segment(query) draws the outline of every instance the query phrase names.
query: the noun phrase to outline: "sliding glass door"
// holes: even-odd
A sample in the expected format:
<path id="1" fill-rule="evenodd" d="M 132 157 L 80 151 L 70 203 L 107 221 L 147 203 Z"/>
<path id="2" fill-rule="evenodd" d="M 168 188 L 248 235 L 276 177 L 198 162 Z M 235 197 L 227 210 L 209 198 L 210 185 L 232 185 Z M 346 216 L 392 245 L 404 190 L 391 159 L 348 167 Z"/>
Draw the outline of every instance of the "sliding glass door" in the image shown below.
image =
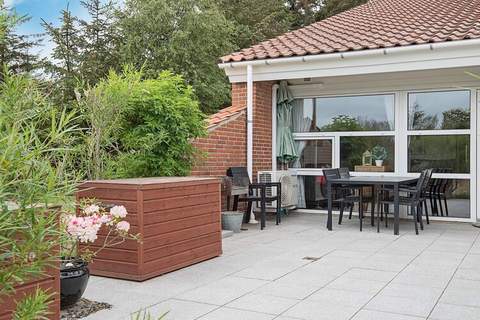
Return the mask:
<path id="1" fill-rule="evenodd" d="M 431 209 L 435 215 L 454 218 L 471 218 L 471 207 L 470 194 L 472 173 L 471 152 L 472 128 L 472 94 L 470 90 L 454 90 L 450 91 L 407 92 L 408 120 L 407 136 L 408 168 L 408 173 L 417 173 L 426 168 L 437 168 L 439 172 L 434 175 L 437 186 L 434 190 L 433 200 L 431 205 Z"/>

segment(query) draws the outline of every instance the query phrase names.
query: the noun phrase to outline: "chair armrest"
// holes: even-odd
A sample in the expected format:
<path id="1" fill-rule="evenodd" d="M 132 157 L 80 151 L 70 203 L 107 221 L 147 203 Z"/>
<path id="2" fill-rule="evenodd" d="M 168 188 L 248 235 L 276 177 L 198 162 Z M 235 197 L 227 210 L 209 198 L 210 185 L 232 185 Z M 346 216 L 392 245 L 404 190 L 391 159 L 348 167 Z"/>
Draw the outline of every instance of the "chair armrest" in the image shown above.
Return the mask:
<path id="1" fill-rule="evenodd" d="M 281 188 L 281 183 L 279 182 L 267 182 L 263 183 L 253 183 L 249 185 L 253 187 L 251 188 L 271 187 Z"/>
<path id="2" fill-rule="evenodd" d="M 260 189 L 265 187 L 265 184 L 261 183 L 252 183 L 250 184 L 249 185 L 249 189 Z"/>

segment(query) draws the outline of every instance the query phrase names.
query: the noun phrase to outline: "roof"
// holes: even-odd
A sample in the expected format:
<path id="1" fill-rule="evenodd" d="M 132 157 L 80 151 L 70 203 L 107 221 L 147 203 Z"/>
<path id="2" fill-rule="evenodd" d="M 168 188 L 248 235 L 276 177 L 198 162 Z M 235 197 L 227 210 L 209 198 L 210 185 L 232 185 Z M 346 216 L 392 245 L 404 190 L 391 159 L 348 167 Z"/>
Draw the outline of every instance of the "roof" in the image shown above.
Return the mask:
<path id="1" fill-rule="evenodd" d="M 209 129 L 218 125 L 225 122 L 226 121 L 237 115 L 239 115 L 246 110 L 246 105 L 242 105 L 240 106 L 231 106 L 220 110 L 216 113 L 209 116 L 207 120 L 207 129 Z"/>
<path id="2" fill-rule="evenodd" d="M 222 62 L 235 62 L 332 53 L 405 46 L 480 38 L 480 0 L 371 0 L 367 3 L 295 31 L 290 32 L 221 58 Z"/>

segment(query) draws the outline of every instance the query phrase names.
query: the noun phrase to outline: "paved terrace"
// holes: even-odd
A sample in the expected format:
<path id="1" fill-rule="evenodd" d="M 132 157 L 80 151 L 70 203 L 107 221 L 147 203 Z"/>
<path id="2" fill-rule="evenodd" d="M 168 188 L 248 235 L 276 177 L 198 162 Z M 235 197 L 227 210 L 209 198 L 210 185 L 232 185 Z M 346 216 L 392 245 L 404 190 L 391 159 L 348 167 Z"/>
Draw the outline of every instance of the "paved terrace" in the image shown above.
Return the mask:
<path id="1" fill-rule="evenodd" d="M 166 319 L 183 320 L 197 319 L 206 320 L 241 320 L 348 319 L 361 320 L 480 319 L 480 230 L 468 224 L 436 222 L 426 226 L 426 230 L 415 236 L 412 221 L 402 221 L 400 236 L 394 236 L 391 228 L 382 228 L 380 235 L 365 222 L 364 232 L 359 232 L 357 219 L 348 220 L 340 227 L 335 222 L 333 233 L 325 230 L 326 215 L 290 214 L 279 227 L 270 222 L 262 233 L 256 227 L 223 240 L 224 252 L 223 256 L 141 283 L 95 277 L 91 278 L 85 297 L 114 304 L 113 309 L 97 312 L 86 319 L 128 319 L 131 312 L 147 306 L 154 316 L 170 311 Z"/>

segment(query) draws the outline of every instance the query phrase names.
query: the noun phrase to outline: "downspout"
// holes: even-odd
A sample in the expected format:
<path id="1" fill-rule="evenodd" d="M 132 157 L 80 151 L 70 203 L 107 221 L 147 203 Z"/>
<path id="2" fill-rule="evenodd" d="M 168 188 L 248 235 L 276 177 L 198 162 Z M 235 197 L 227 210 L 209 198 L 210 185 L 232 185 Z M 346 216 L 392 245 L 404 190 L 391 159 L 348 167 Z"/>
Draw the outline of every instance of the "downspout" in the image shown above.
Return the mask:
<path id="1" fill-rule="evenodd" d="M 253 68 L 251 64 L 248 64 L 247 67 L 247 171 L 250 179 L 253 183 Z M 250 213 L 249 224 L 255 224 L 259 223 L 255 220 L 255 216 L 253 212 L 253 205 Z"/>
<path id="2" fill-rule="evenodd" d="M 250 179 L 253 183 L 253 68 L 251 64 L 248 64 L 247 67 L 247 171 Z"/>

